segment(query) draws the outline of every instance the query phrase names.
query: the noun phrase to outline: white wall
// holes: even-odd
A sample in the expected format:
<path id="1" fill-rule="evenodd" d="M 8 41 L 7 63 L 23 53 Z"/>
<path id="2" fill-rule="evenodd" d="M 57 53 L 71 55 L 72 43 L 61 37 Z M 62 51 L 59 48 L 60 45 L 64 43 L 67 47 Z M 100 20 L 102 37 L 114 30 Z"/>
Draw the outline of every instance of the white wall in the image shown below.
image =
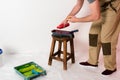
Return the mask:
<path id="1" fill-rule="evenodd" d="M 34 51 L 39 51 L 41 52 L 46 51 L 48 52 L 50 48 L 51 42 L 51 30 L 56 28 L 56 27 L 66 16 L 71 10 L 74 5 L 76 1 L 76 0 L 35 0 L 0 0 L 0 48 L 3 48 L 6 53 L 18 53 L 22 51 L 24 52 L 29 51 L 27 52 Z M 66 30 L 79 29 L 79 32 L 74 34 L 76 35 L 75 39 L 75 46 L 76 51 L 79 51 L 79 49 L 85 49 L 83 46 L 87 47 L 88 37 L 88 32 L 90 23 L 71 23 L 70 27 L 68 28 L 66 28 Z M 83 16 L 89 13 L 88 7 L 87 7 L 85 3 L 84 8 L 86 9 L 82 9 L 82 11 L 77 15 L 79 16 Z"/>

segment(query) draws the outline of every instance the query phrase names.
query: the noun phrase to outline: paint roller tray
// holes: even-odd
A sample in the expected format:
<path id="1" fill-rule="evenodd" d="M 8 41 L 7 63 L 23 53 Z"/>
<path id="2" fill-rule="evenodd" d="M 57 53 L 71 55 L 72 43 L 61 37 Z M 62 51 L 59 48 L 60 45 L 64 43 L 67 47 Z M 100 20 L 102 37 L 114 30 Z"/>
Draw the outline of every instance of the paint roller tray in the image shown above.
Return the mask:
<path id="1" fill-rule="evenodd" d="M 25 79 L 23 80 L 32 80 L 32 79 L 37 77 L 40 76 L 46 75 L 46 70 L 42 68 L 42 67 L 37 64 L 33 62 L 31 62 L 18 66 L 14 67 L 15 71 L 21 76 Z"/>

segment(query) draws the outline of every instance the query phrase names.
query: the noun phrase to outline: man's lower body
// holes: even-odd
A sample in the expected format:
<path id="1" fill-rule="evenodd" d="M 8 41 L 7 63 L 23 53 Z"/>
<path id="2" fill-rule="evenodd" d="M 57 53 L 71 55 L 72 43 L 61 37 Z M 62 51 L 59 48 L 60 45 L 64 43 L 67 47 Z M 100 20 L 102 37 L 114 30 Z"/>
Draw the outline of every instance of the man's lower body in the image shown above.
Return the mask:
<path id="1" fill-rule="evenodd" d="M 108 10 L 107 11 L 102 13 L 102 16 L 100 20 L 95 22 L 94 21 L 90 29 L 89 36 L 89 58 L 87 62 L 82 62 L 79 64 L 86 66 L 91 66 L 96 67 L 98 66 L 98 62 L 100 51 L 101 47 L 102 49 L 103 54 L 104 62 L 105 71 L 102 72 L 103 75 L 109 75 L 116 71 L 116 47 L 119 31 L 120 33 L 120 24 L 119 22 L 118 26 L 114 27 L 113 25 L 116 18 L 116 13 L 114 11 Z"/>

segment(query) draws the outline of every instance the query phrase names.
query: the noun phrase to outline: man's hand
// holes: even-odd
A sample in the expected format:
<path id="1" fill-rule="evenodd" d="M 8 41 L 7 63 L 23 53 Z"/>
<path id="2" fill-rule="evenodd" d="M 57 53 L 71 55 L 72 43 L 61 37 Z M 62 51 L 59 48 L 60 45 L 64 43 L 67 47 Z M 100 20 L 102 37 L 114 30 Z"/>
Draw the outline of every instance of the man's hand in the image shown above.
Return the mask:
<path id="1" fill-rule="evenodd" d="M 77 18 L 74 16 L 69 16 L 67 19 L 68 21 L 73 23 L 78 22 L 78 18 Z"/>

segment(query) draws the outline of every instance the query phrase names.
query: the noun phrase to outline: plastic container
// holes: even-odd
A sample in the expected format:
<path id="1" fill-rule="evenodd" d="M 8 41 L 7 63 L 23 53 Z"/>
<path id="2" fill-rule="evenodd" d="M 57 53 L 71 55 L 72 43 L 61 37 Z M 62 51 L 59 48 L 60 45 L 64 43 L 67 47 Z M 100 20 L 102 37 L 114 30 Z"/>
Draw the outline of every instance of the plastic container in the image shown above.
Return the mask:
<path id="1" fill-rule="evenodd" d="M 25 79 L 23 80 L 31 80 L 39 76 L 47 75 L 46 74 L 46 70 L 42 68 L 42 67 L 37 64 L 33 62 L 31 62 L 18 66 L 14 67 L 15 71 L 21 76 Z"/>
<path id="2" fill-rule="evenodd" d="M 4 65 L 3 64 L 3 58 L 2 60 L 3 56 L 3 52 L 1 48 L 0 51 L 0 66 Z"/>

